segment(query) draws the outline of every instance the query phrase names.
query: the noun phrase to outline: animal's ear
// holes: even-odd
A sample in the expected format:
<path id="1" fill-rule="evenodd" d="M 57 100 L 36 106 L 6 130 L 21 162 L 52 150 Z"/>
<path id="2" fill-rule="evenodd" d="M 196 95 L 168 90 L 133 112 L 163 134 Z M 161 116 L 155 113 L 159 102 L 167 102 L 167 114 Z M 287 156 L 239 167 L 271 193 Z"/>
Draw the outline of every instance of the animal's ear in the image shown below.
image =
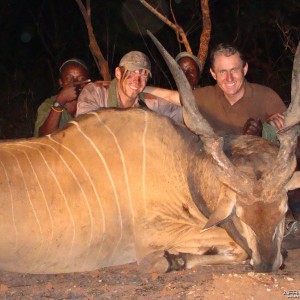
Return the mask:
<path id="1" fill-rule="evenodd" d="M 286 185 L 286 189 L 289 190 L 294 190 L 298 188 L 300 188 L 300 172 L 297 171 L 296 173 L 295 171 L 292 177 Z"/>
<path id="2" fill-rule="evenodd" d="M 211 215 L 208 220 L 208 221 L 204 227 L 201 231 L 202 232 L 206 231 L 214 226 L 216 226 L 226 219 L 231 216 L 234 211 L 235 206 L 236 202 L 236 193 L 228 188 L 229 187 L 223 187 L 220 192 L 219 201 L 218 199 L 218 204 L 215 210 Z"/>

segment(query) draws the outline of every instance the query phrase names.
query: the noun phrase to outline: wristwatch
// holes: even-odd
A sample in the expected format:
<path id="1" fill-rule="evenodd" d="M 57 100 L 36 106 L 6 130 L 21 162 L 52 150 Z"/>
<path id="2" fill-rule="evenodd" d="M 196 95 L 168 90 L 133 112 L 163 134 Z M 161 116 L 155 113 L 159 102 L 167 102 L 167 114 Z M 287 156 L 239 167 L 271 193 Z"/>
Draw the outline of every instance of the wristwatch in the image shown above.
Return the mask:
<path id="1" fill-rule="evenodd" d="M 57 109 L 63 109 L 64 108 L 59 102 L 55 101 L 53 103 L 53 107 Z"/>

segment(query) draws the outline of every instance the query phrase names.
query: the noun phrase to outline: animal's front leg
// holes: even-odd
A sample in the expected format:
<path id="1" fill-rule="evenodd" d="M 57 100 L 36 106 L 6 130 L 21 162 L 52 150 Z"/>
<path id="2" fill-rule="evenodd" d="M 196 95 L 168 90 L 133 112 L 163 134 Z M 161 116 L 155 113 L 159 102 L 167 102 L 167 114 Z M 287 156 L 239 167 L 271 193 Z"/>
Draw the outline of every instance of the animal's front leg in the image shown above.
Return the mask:
<path id="1" fill-rule="evenodd" d="M 201 255 L 197 254 L 183 253 L 173 254 L 166 251 L 158 251 L 150 254 L 141 260 L 140 264 L 140 268 L 143 272 L 150 273 L 156 272 L 157 273 L 162 273 L 192 268 L 196 266 L 207 265 L 230 264 L 235 264 L 240 263 L 248 258 L 248 255 L 243 251 L 232 253 L 219 253 L 221 254 L 213 253 L 203 254 Z"/>
<path id="2" fill-rule="evenodd" d="M 143 271 L 148 272 L 153 272 L 162 273 L 177 270 L 188 269 L 198 265 L 205 265 L 228 264 L 240 263 L 248 258 L 248 254 L 237 244 L 229 238 L 227 234 L 223 229 L 217 227 L 207 231 L 207 232 L 200 234 L 198 229 L 188 231 L 185 231 L 185 234 L 172 243 L 167 243 L 175 245 L 172 247 L 166 247 L 165 250 L 155 251 L 142 258 L 139 262 Z"/>
<path id="3" fill-rule="evenodd" d="M 236 264 L 240 263 L 244 261 L 249 257 L 246 253 L 240 253 L 242 254 L 232 256 L 232 255 L 217 254 L 213 255 L 207 255 L 185 254 L 181 254 L 181 256 L 185 261 L 185 268 L 188 269 L 192 268 L 196 266 L 204 265 L 208 265 L 229 264 Z"/>
<path id="4" fill-rule="evenodd" d="M 203 254 L 180 253 L 176 254 L 172 254 L 166 251 L 164 256 L 165 256 L 169 264 L 169 267 L 167 271 L 175 271 L 185 269 L 189 269 L 199 265 L 199 266 L 204 265 L 232 264 L 240 263 L 248 258 L 248 255 L 241 249 L 235 248 L 229 250 L 229 249 L 223 252 L 219 250 L 215 247 L 213 247 Z"/>

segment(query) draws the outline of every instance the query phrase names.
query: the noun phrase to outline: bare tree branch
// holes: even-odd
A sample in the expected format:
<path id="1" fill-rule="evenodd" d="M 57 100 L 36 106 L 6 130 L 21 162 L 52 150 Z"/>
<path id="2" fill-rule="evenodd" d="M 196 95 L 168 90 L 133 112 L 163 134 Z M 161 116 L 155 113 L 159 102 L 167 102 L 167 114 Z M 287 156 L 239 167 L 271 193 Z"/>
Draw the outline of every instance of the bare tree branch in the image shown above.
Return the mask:
<path id="1" fill-rule="evenodd" d="M 300 29 L 298 27 L 294 27 L 283 23 L 280 19 L 277 19 L 276 22 L 275 22 L 281 34 L 281 37 L 285 50 L 289 50 L 293 56 L 296 52 L 297 45 L 295 41 L 295 40 L 299 40 L 300 33 Z M 298 37 L 296 38 L 298 39 L 294 39 L 294 36 Z"/>
<path id="2" fill-rule="evenodd" d="M 178 37 L 179 35 L 181 39 L 180 41 L 177 37 L 178 42 L 184 44 L 186 51 L 192 54 L 192 50 L 188 41 L 186 34 L 180 25 L 172 23 L 170 20 L 159 12 L 146 1 L 144 0 L 139 0 L 142 5 L 143 5 L 155 15 L 162 21 L 167 25 L 172 28 L 175 32 Z"/>
<path id="3" fill-rule="evenodd" d="M 180 39 L 179 33 L 177 29 L 179 28 L 178 21 L 177 23 L 176 17 L 173 10 L 172 5 L 172 0 L 170 0 L 170 10 L 172 17 L 174 21 L 174 23 L 176 27 L 176 36 L 177 40 L 181 45 L 183 42 L 181 38 Z"/>
<path id="4" fill-rule="evenodd" d="M 207 57 L 209 45 L 209 43 L 211 35 L 211 26 L 210 13 L 208 1 L 210 0 L 200 0 L 201 2 L 202 17 L 203 21 L 203 26 L 202 33 L 200 37 L 200 41 L 199 50 L 197 56 L 200 62 L 201 66 L 201 73 L 202 73 Z"/>
<path id="5" fill-rule="evenodd" d="M 110 75 L 108 66 L 107 62 L 104 58 L 102 53 L 99 47 L 93 32 L 93 29 L 91 21 L 91 11 L 90 0 L 86 0 L 86 8 L 83 4 L 81 0 L 75 0 L 78 5 L 81 12 L 85 21 L 87 27 L 90 44 L 89 46 L 95 60 L 96 64 L 103 79 L 103 80 L 107 81 L 111 80 L 111 75 Z"/>
<path id="6" fill-rule="evenodd" d="M 207 58 L 209 43 L 211 35 L 211 27 L 210 12 L 208 2 L 210 0 L 200 0 L 201 8 L 202 11 L 203 27 L 199 43 L 199 50 L 197 56 L 200 62 L 201 66 L 200 74 L 202 74 L 205 63 Z M 171 1 L 173 0 L 170 0 L 170 9 L 171 13 L 174 23 L 169 20 L 168 18 L 163 15 L 155 8 L 150 5 L 147 1 L 143 0 L 139 0 L 141 4 L 142 4 L 162 21 L 174 30 L 176 34 L 177 40 L 180 44 L 184 44 L 187 52 L 194 54 L 187 39 L 187 35 L 181 26 L 177 22 L 175 15 L 172 8 Z"/>

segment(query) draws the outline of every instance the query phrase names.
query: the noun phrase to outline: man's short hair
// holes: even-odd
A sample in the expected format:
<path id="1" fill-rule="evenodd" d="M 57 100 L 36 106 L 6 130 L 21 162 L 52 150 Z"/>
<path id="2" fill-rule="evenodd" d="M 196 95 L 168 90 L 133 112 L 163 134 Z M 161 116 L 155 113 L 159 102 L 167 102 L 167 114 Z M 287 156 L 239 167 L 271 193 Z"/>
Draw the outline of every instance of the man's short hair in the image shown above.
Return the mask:
<path id="1" fill-rule="evenodd" d="M 237 54 L 239 55 L 242 61 L 243 65 L 243 68 L 246 64 L 246 61 L 243 54 L 242 53 L 236 46 L 230 44 L 222 43 L 221 43 L 212 49 L 212 50 L 210 54 L 210 61 L 212 69 L 214 66 L 214 62 L 216 57 L 221 54 L 227 57 Z"/>
<path id="2" fill-rule="evenodd" d="M 146 56 L 143 52 L 137 51 L 131 51 L 124 55 L 120 61 L 119 65 L 120 67 L 124 67 L 128 70 L 130 71 L 134 71 L 142 69 L 148 70 L 149 72 L 150 77 L 152 76 L 151 71 L 151 63 L 147 55 Z"/>

